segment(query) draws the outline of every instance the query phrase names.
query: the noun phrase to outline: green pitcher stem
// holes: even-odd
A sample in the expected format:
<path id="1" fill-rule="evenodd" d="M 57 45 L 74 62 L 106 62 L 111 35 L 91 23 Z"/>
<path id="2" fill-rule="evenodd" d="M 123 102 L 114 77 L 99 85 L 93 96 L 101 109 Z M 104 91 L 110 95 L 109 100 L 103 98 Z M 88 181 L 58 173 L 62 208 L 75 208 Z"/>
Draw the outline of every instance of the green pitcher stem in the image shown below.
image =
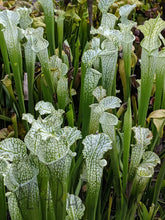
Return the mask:
<path id="1" fill-rule="evenodd" d="M 52 197 L 53 203 L 55 214 L 56 219 L 58 219 L 65 220 L 66 214 L 66 203 L 67 189 L 67 185 L 66 181 L 61 179 L 57 177 L 50 177 L 50 188 L 52 193 Z M 56 182 L 56 186 L 54 185 Z"/>
<path id="2" fill-rule="evenodd" d="M 58 15 L 60 16 L 57 18 L 57 24 L 58 38 L 58 45 L 59 53 L 59 57 L 62 58 L 62 52 L 63 42 L 63 38 L 64 24 L 64 18 L 62 14 L 62 16 Z"/>
<path id="3" fill-rule="evenodd" d="M 45 50 L 41 50 L 37 55 L 40 61 L 42 69 L 42 71 L 44 74 L 47 84 L 47 86 L 50 92 L 50 99 L 53 99 L 53 94 L 54 90 L 52 82 L 51 72 L 49 66 L 49 58 L 47 49 L 43 49 Z"/>
<path id="4" fill-rule="evenodd" d="M 50 54 L 51 56 L 55 55 L 55 24 L 54 13 L 54 9 L 53 0 L 43 1 L 45 0 L 39 0 L 39 1 L 42 6 L 44 11 L 46 27 L 47 39 L 49 42 L 49 48 Z"/>
<path id="5" fill-rule="evenodd" d="M 131 59 L 132 43 L 134 42 L 128 43 L 127 42 L 125 43 L 126 42 L 122 43 L 126 45 L 124 46 L 123 47 L 124 64 L 125 71 L 126 85 L 126 97 L 124 97 L 124 101 L 127 101 L 130 96 L 130 84 L 131 68 Z"/>
<path id="6" fill-rule="evenodd" d="M 29 48 L 25 49 L 25 54 L 26 66 L 28 82 L 28 112 L 34 115 L 34 98 L 33 94 L 34 90 L 34 79 L 35 67 L 35 63 L 36 55 L 30 48 L 30 50 L 29 52 Z"/>
<path id="7" fill-rule="evenodd" d="M 1 206 L 0 211 L 0 219 L 5 220 L 7 219 L 7 207 L 6 200 L 5 191 L 4 180 L 4 176 L 3 178 L 2 174 L 0 174 L 0 199 L 1 197 L 0 202 L 0 208 Z"/>
<path id="8" fill-rule="evenodd" d="M 5 67 L 6 74 L 8 74 L 10 79 L 11 79 L 10 71 L 10 67 L 8 55 L 6 44 L 3 33 L 0 29 L 0 46 L 3 59 Z"/>
<path id="9" fill-rule="evenodd" d="M 153 84 L 155 70 L 156 60 L 156 56 L 151 55 L 144 49 L 142 49 L 142 53 L 141 64 L 142 68 L 141 85 L 141 93 L 139 106 L 138 119 L 138 124 L 142 126 L 146 125 L 145 124 L 145 120 L 147 115 L 148 106 L 152 88 Z"/>
<path id="10" fill-rule="evenodd" d="M 127 112 L 125 113 L 124 122 L 124 132 L 123 149 L 123 193 L 124 193 L 126 188 L 128 175 L 128 171 L 129 157 L 130 149 L 131 133 L 132 122 L 131 107 L 130 98 L 128 99 L 128 103 Z"/>
<path id="11" fill-rule="evenodd" d="M 93 190 L 90 189 L 91 188 L 93 187 L 89 185 L 88 187 L 89 187 L 89 190 L 87 195 L 86 202 L 86 215 L 85 213 L 86 219 L 94 220 L 96 219 L 97 203 L 98 203 L 99 189 L 98 189 L 97 193 L 96 191 L 94 192 L 89 192 Z"/>
<path id="12" fill-rule="evenodd" d="M 45 220 L 47 215 L 47 209 L 46 202 L 48 198 L 49 200 L 47 191 L 48 187 L 48 179 L 44 177 L 40 176 L 40 173 L 38 177 L 39 192 L 41 204 L 42 219 L 44 219 Z M 49 204 L 49 201 L 48 202 Z"/>

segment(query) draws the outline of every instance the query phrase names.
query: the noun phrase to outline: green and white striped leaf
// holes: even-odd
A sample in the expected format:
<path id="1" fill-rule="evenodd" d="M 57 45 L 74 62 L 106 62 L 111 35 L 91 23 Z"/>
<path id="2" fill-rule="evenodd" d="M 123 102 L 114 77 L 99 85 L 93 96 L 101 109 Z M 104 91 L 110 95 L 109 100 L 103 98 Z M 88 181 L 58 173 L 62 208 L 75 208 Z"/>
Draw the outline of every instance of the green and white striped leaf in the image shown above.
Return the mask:
<path id="1" fill-rule="evenodd" d="M 141 164 L 137 169 L 137 175 L 139 175 L 139 176 L 144 178 L 148 178 L 152 177 L 152 176 L 154 173 L 154 168 L 151 166 L 146 166 L 146 164 Z"/>
<path id="2" fill-rule="evenodd" d="M 10 163 L 7 161 L 6 160 L 6 159 L 0 157 L 0 175 L 4 175 L 5 177 L 5 174 L 9 171 L 10 167 Z"/>
<path id="3" fill-rule="evenodd" d="M 119 13 L 121 17 L 121 22 L 126 25 L 127 25 L 131 22 L 133 21 L 129 21 L 128 18 L 129 15 L 136 6 L 136 4 L 131 5 L 127 4 L 128 5 L 125 5 L 119 8 Z"/>
<path id="4" fill-rule="evenodd" d="M 59 110 L 52 114 L 47 116 L 43 119 L 40 117 L 32 122 L 32 126 L 31 128 L 25 137 L 25 143 L 27 140 L 27 144 L 28 143 L 27 139 L 29 138 L 29 142 L 28 146 L 31 142 L 30 139 L 30 135 L 32 135 L 32 136 L 40 132 L 42 139 L 46 140 L 49 137 L 53 135 L 50 133 L 53 133 L 57 131 L 61 128 L 61 125 L 63 121 L 62 115 L 63 113 L 63 111 Z M 29 120 L 25 116 L 29 116 L 26 114 L 25 114 L 24 119 L 27 120 L 25 119 Z"/>
<path id="5" fill-rule="evenodd" d="M 154 172 L 154 167 L 158 165 L 156 164 L 160 164 L 160 159 L 156 153 L 149 151 L 145 151 L 147 152 L 144 152 L 143 156 L 143 160 L 142 162 L 137 169 L 137 175 L 141 176 L 142 177 L 152 177 L 152 176 Z"/>
<path id="6" fill-rule="evenodd" d="M 131 34 L 134 36 L 132 33 L 131 29 L 135 26 L 136 26 L 137 23 L 132 21 L 131 21 L 127 24 L 123 23 L 119 23 L 118 26 L 119 26 L 122 33 L 122 38 L 124 41 L 124 36 L 125 36 L 129 39 L 125 39 L 126 42 L 132 41 L 130 40 L 132 39 L 130 35 Z"/>
<path id="7" fill-rule="evenodd" d="M 76 153 L 70 150 L 71 145 L 77 140 L 81 138 L 80 132 L 76 128 L 72 128 L 68 127 L 62 128 L 61 127 L 63 120 L 62 116 L 64 112 L 63 110 L 55 110 L 51 104 L 46 102 L 40 101 L 42 102 L 37 103 L 36 108 L 42 115 L 46 115 L 45 119 L 40 116 L 39 115 L 38 119 L 33 121 L 31 128 L 25 137 L 25 142 L 27 146 L 31 153 L 37 156 L 40 162 L 46 166 L 49 173 L 49 184 L 51 192 L 52 199 L 52 203 L 54 208 L 56 219 L 65 219 L 66 204 L 67 186 L 67 182 L 71 164 L 73 157 L 76 156 Z M 43 173 L 40 173 L 41 178 Z"/>
<path id="8" fill-rule="evenodd" d="M 63 119 L 62 114 L 63 116 L 64 112 L 62 109 L 55 110 L 52 104 L 48 102 L 41 101 L 37 103 L 35 109 L 37 112 L 38 110 L 41 115 L 47 115 L 44 119 L 38 118 L 37 123 L 38 121 L 39 128 L 41 123 L 42 125 L 43 130 L 45 129 L 46 131 L 51 133 L 52 132 L 56 131 L 61 128 L 62 122 L 63 124 Z"/>
<path id="9" fill-rule="evenodd" d="M 133 127 L 132 130 L 134 131 L 136 142 L 136 146 L 140 146 L 142 148 L 146 149 L 146 148 L 151 142 L 153 135 L 152 137 L 152 133 L 148 128 L 144 128 L 139 126 L 140 127 Z"/>
<path id="10" fill-rule="evenodd" d="M 130 24 L 132 25 L 125 25 L 121 23 L 120 22 L 119 26 L 121 30 L 122 36 L 121 42 L 123 51 L 125 52 L 128 57 L 129 52 L 130 54 L 132 50 L 132 46 L 134 39 L 135 41 L 135 37 L 131 31 L 131 30 L 134 25 Z"/>
<path id="11" fill-rule="evenodd" d="M 46 1 L 44 0 L 39 0 L 39 3 L 42 5 L 43 9 L 49 13 L 50 13 L 50 10 L 48 9 L 53 8 L 53 1 L 51 0 Z"/>
<path id="12" fill-rule="evenodd" d="M 107 39 L 103 41 L 101 45 L 102 52 L 99 54 L 104 55 L 105 52 L 105 54 L 108 53 L 110 51 L 114 52 L 114 51 L 118 50 L 118 46 L 114 43 L 116 42 L 112 40 L 114 39 L 111 40 Z"/>
<path id="13" fill-rule="evenodd" d="M 138 200 L 142 198 L 141 197 L 146 187 L 149 180 L 152 176 L 154 173 L 154 168 L 149 166 L 146 166 L 142 164 L 137 168 L 137 170 L 133 183 L 133 188 L 136 193 L 134 193 L 134 196 L 137 197 L 137 196 L 139 197 Z"/>
<path id="14" fill-rule="evenodd" d="M 31 128 L 25 137 L 25 144 L 26 142 L 28 148 L 31 152 L 39 157 L 40 161 L 41 161 L 47 164 L 54 161 L 58 160 L 66 155 L 70 152 L 70 146 L 77 140 L 82 137 L 81 136 L 80 131 L 79 132 L 76 128 L 64 127 L 66 128 L 61 128 L 61 123 L 62 125 L 63 120 L 62 116 L 64 112 L 63 110 L 55 110 L 51 103 L 40 101 L 36 106 L 36 110 L 39 110 L 42 115 L 47 114 L 48 114 L 44 119 L 40 117 L 32 122 L 32 126 Z"/>
<path id="15" fill-rule="evenodd" d="M 107 126 L 113 126 L 118 124 L 118 118 L 114 115 L 110 113 L 106 112 L 104 112 L 101 117 L 100 119 L 100 123 L 103 125 L 106 125 L 107 123 Z"/>
<path id="16" fill-rule="evenodd" d="M 118 123 L 118 118 L 114 115 L 110 113 L 106 112 L 104 112 L 101 116 L 99 121 L 102 127 L 103 132 L 107 134 L 108 134 L 112 141 L 113 140 L 114 142 L 115 138 L 115 125 L 119 124 Z"/>
<path id="17" fill-rule="evenodd" d="M 64 76 L 60 77 L 60 78 L 57 84 L 57 94 L 58 104 L 59 108 L 65 110 L 65 108 L 69 103 L 71 101 L 69 97 L 68 88 L 68 79 Z"/>
<path id="18" fill-rule="evenodd" d="M 97 51 L 99 50 L 100 52 L 100 38 L 94 37 L 93 39 L 92 37 L 91 46 L 92 50 Z"/>
<path id="19" fill-rule="evenodd" d="M 86 169 L 88 186 L 86 200 L 86 214 L 88 219 L 96 219 L 96 212 L 98 200 L 98 198 L 100 190 L 101 181 L 103 172 L 103 168 L 107 165 L 107 160 L 103 159 L 104 153 L 113 148 L 111 146 L 112 142 L 108 135 L 107 135 L 103 133 L 100 133 L 96 135 L 91 134 L 91 135 L 86 136 L 82 143 L 83 143 L 84 147 L 83 151 L 82 151 L 84 159 L 85 159 L 85 167 Z"/>
<path id="20" fill-rule="evenodd" d="M 32 29 L 27 28 L 26 30 L 21 30 L 23 35 L 24 35 L 27 40 L 23 45 L 24 46 L 25 56 L 26 68 L 28 80 L 28 110 L 30 113 L 34 113 L 34 102 L 33 97 L 34 83 L 35 65 L 36 58 L 36 54 L 32 49 L 32 41 L 33 35 L 32 37 L 33 31 L 30 30 Z M 21 24 L 24 25 L 26 24 Z"/>
<path id="21" fill-rule="evenodd" d="M 66 64 L 62 62 L 62 61 L 58 56 L 54 55 L 55 56 L 50 57 L 50 63 L 49 61 L 50 67 L 52 70 L 53 71 L 57 71 L 57 70 L 61 73 L 58 75 L 62 76 L 66 75 L 68 71 L 68 68 Z M 58 69 L 56 70 L 53 69 Z"/>
<path id="22" fill-rule="evenodd" d="M 39 159 L 39 160 L 46 164 L 48 164 L 59 160 L 66 156 L 66 155 L 71 154 L 70 148 L 69 150 L 70 145 L 68 145 L 67 137 L 60 135 L 62 136 L 57 137 L 53 136 L 51 136 L 45 140 L 42 140 L 40 143 L 40 145 L 34 146 L 34 149 L 32 149 L 36 156 L 37 155 Z M 75 156 L 74 154 L 73 156 Z"/>
<path id="23" fill-rule="evenodd" d="M 144 25 L 142 25 L 138 26 L 138 29 L 144 34 L 144 38 L 141 43 L 141 46 L 147 50 L 148 52 L 152 52 L 154 50 L 158 49 L 160 47 L 161 43 L 160 38 L 159 40 L 159 35 L 161 31 L 165 28 L 165 21 L 164 21 L 158 16 L 157 18 L 153 19 L 151 19 L 145 22 Z"/>
<path id="24" fill-rule="evenodd" d="M 112 142 L 108 135 L 107 135 L 103 133 L 99 133 L 101 134 L 93 135 L 93 134 L 86 136 L 82 143 L 83 143 L 84 147 L 83 151 L 82 151 L 84 159 L 85 159 L 85 165 L 87 176 L 88 187 L 87 191 L 86 204 L 86 208 L 87 218 L 90 219 L 95 219 L 95 216 L 100 188 L 103 171 L 103 169 L 107 164 L 107 160 L 103 159 L 104 153 L 111 149 L 112 148 L 111 146 Z"/>
<path id="25" fill-rule="evenodd" d="M 20 41 L 22 36 L 23 35 L 19 34 L 17 25 L 18 25 L 20 17 L 18 13 L 10 10 L 5 10 L 0 12 L 0 23 L 1 29 L 0 31 L 3 31 L 3 33 L 10 60 L 10 62 L 14 76 L 16 91 L 18 96 L 18 100 L 21 114 L 25 112 L 25 109 L 23 95 L 23 91 L 21 82 L 22 70 L 22 57 Z M 3 25 L 3 30 L 2 28 Z"/>
<path id="26" fill-rule="evenodd" d="M 0 143 L 0 157 L 2 157 L 6 160 L 11 161 L 13 161 L 15 157 L 19 156 L 19 157 L 23 158 L 27 155 L 27 151 L 25 143 L 19 139 L 13 138 L 10 138 L 6 139 L 1 142 Z"/>
<path id="27" fill-rule="evenodd" d="M 82 61 L 86 68 L 92 67 L 93 62 L 95 61 L 98 56 L 98 55 L 100 51 L 101 50 L 95 50 L 89 49 L 91 50 L 87 50 L 84 54 L 82 58 Z"/>
<path id="28" fill-rule="evenodd" d="M 104 107 L 98 104 L 92 104 L 91 106 L 90 104 L 91 112 L 90 120 L 89 129 L 89 133 L 92 134 L 92 133 L 94 134 L 98 132 L 99 130 L 99 120 L 101 116 L 104 111 Z"/>
<path id="29" fill-rule="evenodd" d="M 107 39 L 105 40 L 104 40 L 101 46 L 102 50 L 100 54 L 101 59 L 102 71 L 102 84 L 103 86 L 106 90 L 108 96 L 112 95 L 112 90 L 114 82 L 114 78 L 115 78 L 117 62 L 118 54 L 118 47 L 114 44 L 116 43 Z"/>
<path id="30" fill-rule="evenodd" d="M 149 180 L 152 176 L 154 173 L 154 167 L 155 167 L 157 162 L 159 163 L 160 161 L 157 155 L 153 155 L 156 153 L 150 152 L 145 152 L 146 155 L 143 156 L 147 156 L 146 161 L 148 160 L 149 163 L 143 163 L 143 162 L 137 167 L 135 177 L 133 181 L 132 192 L 132 197 L 133 195 L 135 199 L 136 197 L 137 202 L 140 201 L 140 200 L 147 185 Z M 154 163 L 150 163 L 151 161 Z"/>
<path id="31" fill-rule="evenodd" d="M 91 96 L 94 89 L 94 87 L 95 89 L 97 85 L 99 80 L 101 77 L 101 73 L 98 71 L 92 68 L 88 68 L 86 72 L 85 78 L 84 80 L 85 82 L 83 91 L 84 90 L 84 92 L 83 92 L 84 98 L 87 98 L 88 94 L 90 93 Z"/>
<path id="32" fill-rule="evenodd" d="M 109 29 L 110 30 L 114 29 L 115 24 L 117 20 L 117 17 L 115 15 L 108 13 L 104 13 L 102 16 L 101 22 L 101 26 L 105 28 L 105 29 Z"/>
<path id="33" fill-rule="evenodd" d="M 65 140 L 61 140 L 51 133 L 49 132 L 53 132 L 57 129 L 58 131 L 59 127 L 54 128 L 50 128 L 50 126 L 48 130 L 46 125 L 44 128 L 44 124 L 43 126 L 42 121 L 38 121 L 33 123 L 31 128 L 25 137 L 25 143 L 26 143 L 28 148 L 32 153 L 36 155 L 40 155 L 43 161 L 43 157 L 47 157 L 46 155 L 42 155 L 45 153 L 46 149 L 44 146 L 45 145 L 47 145 L 47 148 L 51 148 L 52 144 L 53 146 L 53 140 L 55 143 L 55 145 L 60 144 L 64 144 L 63 141 Z M 53 151 L 53 150 L 54 149 L 50 150 Z M 43 150 L 41 149 L 44 148 Z M 41 152 L 44 151 L 43 153 Z M 49 155 L 49 152 L 48 153 Z"/>
<path id="34" fill-rule="evenodd" d="M 63 61 L 59 58 L 57 58 L 59 57 L 55 55 L 51 57 L 50 56 L 49 66 L 52 74 L 53 84 L 55 88 L 55 92 L 57 89 L 58 80 L 59 80 L 61 76 L 65 76 L 67 74 L 68 70 L 68 68 L 66 64 L 61 62 Z"/>
<path id="35" fill-rule="evenodd" d="M 68 145 L 67 147 L 67 142 L 66 138 L 59 136 L 61 137 L 51 137 L 44 141 L 38 145 L 38 150 L 36 155 L 38 155 L 39 160 L 46 164 L 48 164 L 52 162 L 54 162 L 61 159 L 66 155 L 68 154 L 69 150 Z M 47 147 L 44 147 L 45 146 Z"/>
<path id="36" fill-rule="evenodd" d="M 13 192 L 9 192 L 5 195 L 7 196 L 8 204 L 9 211 L 11 219 L 14 220 L 23 220 L 22 213 L 21 215 L 21 210 L 19 209 L 17 200 L 16 196 Z"/>
<path id="37" fill-rule="evenodd" d="M 39 191 L 38 187 L 37 176 L 39 171 L 38 170 L 34 165 L 33 167 L 32 160 L 28 157 L 27 157 L 23 159 L 19 158 L 15 160 L 5 178 L 5 184 L 7 187 L 9 191 L 13 192 L 16 197 L 17 201 L 18 202 L 20 211 L 22 215 L 23 219 L 28 219 L 28 216 L 32 216 L 34 218 L 38 220 L 41 219 L 41 212 L 39 202 Z M 15 211 L 11 210 L 11 209 L 15 208 L 16 203 L 9 206 L 12 213 Z M 17 212 L 19 214 L 18 209 Z"/>
<path id="38" fill-rule="evenodd" d="M 55 16 L 55 20 L 57 24 L 57 25 L 62 23 L 64 21 L 65 17 L 65 11 L 63 10 L 56 9 L 54 10 L 55 12 L 58 16 Z"/>
<path id="39" fill-rule="evenodd" d="M 65 219 L 66 212 L 66 208 L 67 190 L 67 182 L 69 177 L 69 173 L 71 164 L 73 158 L 76 154 L 69 150 L 70 151 L 66 151 L 64 156 L 58 160 L 55 161 L 47 164 L 50 176 L 50 180 L 49 181 L 51 192 L 54 210 L 55 210 L 56 219 L 62 219 L 62 217 L 59 218 L 58 216 L 64 216 L 63 219 Z"/>
<path id="40" fill-rule="evenodd" d="M 46 26 L 46 30 L 47 38 L 49 42 L 49 46 L 50 54 L 53 55 L 55 54 L 55 26 L 54 9 L 54 5 L 53 0 L 46 0 L 48 1 L 43 0 L 39 0 L 39 2 L 41 5 L 43 9 L 44 13 L 44 18 Z"/>
<path id="41" fill-rule="evenodd" d="M 66 126 L 60 130 L 59 135 L 61 135 L 67 137 L 67 141 L 68 147 L 72 146 L 77 140 L 82 138 L 81 133 L 79 130 L 78 131 L 76 127 L 71 128 L 73 127 L 68 127 Z"/>
<path id="42" fill-rule="evenodd" d="M 146 151 L 143 155 L 143 159 L 142 164 L 147 166 L 152 166 L 153 167 L 158 166 L 156 165 L 161 163 L 160 159 L 157 154 L 151 151 Z"/>
<path id="43" fill-rule="evenodd" d="M 131 161 L 130 166 L 130 170 L 129 172 L 130 178 L 134 178 L 133 177 L 135 174 L 136 170 L 140 163 L 142 159 L 143 155 L 145 151 L 145 150 L 150 143 L 152 138 L 152 134 L 150 130 L 147 128 L 143 128 L 139 126 L 140 127 L 134 127 L 132 128 L 134 132 L 135 136 L 136 142 L 135 146 L 132 146 Z"/>
<path id="44" fill-rule="evenodd" d="M 153 175 L 154 173 L 154 167 L 161 162 L 159 158 L 154 152 L 148 151 L 143 154 L 143 160 L 141 164 L 136 168 L 135 179 L 134 177 L 132 191 L 134 197 L 137 198 L 138 196 L 138 200 L 139 202 L 141 198 L 149 180 Z"/>
<path id="45" fill-rule="evenodd" d="M 94 50 L 98 52 L 100 52 L 100 38 L 94 37 L 91 42 L 91 46 L 92 50 Z M 93 62 L 94 69 L 99 70 L 100 68 L 100 59 L 98 56 Z"/>
<path id="46" fill-rule="evenodd" d="M 30 156 L 27 156 L 23 158 L 19 157 L 15 158 L 15 159 L 10 167 L 10 169 L 7 175 L 6 174 L 5 183 L 6 185 L 9 190 L 14 192 L 14 191 L 18 189 L 18 187 L 23 186 L 29 183 L 29 181 L 33 179 L 34 176 L 37 176 L 38 172 L 38 169 L 32 164 L 32 160 L 31 160 Z"/>
<path id="47" fill-rule="evenodd" d="M 118 120 L 116 116 L 111 114 L 110 115 L 104 114 L 106 110 L 111 109 L 113 109 L 117 107 L 120 107 L 120 103 L 121 101 L 119 98 L 111 96 L 107 96 L 109 97 L 104 98 L 97 104 L 90 105 L 91 109 L 90 126 L 89 132 L 94 134 L 95 133 L 99 130 L 99 121 L 102 125 L 103 130 L 105 133 L 106 129 L 107 128 L 110 132 L 109 127 L 109 126 L 114 125 L 116 125 L 118 122 Z M 113 126 L 112 130 L 114 130 L 114 126 Z M 106 116 L 107 118 L 107 122 L 106 120 Z M 106 122 L 105 122 L 104 122 L 105 119 Z M 112 121 L 115 120 L 114 122 Z M 112 115 L 112 117 L 110 116 Z"/>
<path id="48" fill-rule="evenodd" d="M 17 8 L 16 12 L 17 11 L 19 13 L 20 17 L 19 24 L 20 24 L 20 28 L 24 29 L 24 30 L 29 27 L 30 27 L 33 22 L 33 20 L 30 16 L 29 14 L 32 12 L 31 8 L 27 8 L 23 7 L 25 8 Z"/>
<path id="49" fill-rule="evenodd" d="M 31 124 L 35 121 L 34 116 L 29 113 L 25 113 L 27 114 L 23 114 L 22 119 L 25 120 L 30 124 Z"/>
<path id="50" fill-rule="evenodd" d="M 32 28 L 27 28 L 26 30 L 22 30 L 23 33 L 25 37 L 29 42 L 32 50 L 36 53 L 40 52 L 40 51 L 45 49 L 47 48 L 49 44 L 48 41 L 43 38 L 44 30 L 42 27 L 40 27 L 36 29 Z"/>
<path id="51" fill-rule="evenodd" d="M 30 137 L 36 137 L 38 134 L 38 139 L 36 139 L 36 145 L 37 143 L 39 144 L 42 139 L 45 140 L 49 137 L 51 137 L 53 133 L 61 129 L 61 126 L 63 122 L 62 114 L 63 116 L 64 111 L 59 109 L 60 110 L 55 110 L 52 105 L 51 103 L 41 101 L 36 104 L 36 110 L 39 110 L 41 114 L 42 115 L 46 115 L 44 114 L 48 115 L 44 118 L 43 119 L 39 116 L 37 120 L 34 120 L 32 115 L 30 114 L 25 114 L 23 115 L 23 119 L 29 121 L 27 122 L 32 123 L 32 127 L 31 128 L 25 137 L 25 142 L 30 149 L 32 147 L 31 151 L 33 148 L 33 142 L 34 140 Z"/>
<path id="52" fill-rule="evenodd" d="M 100 187 L 103 169 L 104 165 L 105 167 L 107 163 L 105 159 L 102 159 L 105 152 L 106 152 L 112 148 L 111 146 L 112 142 L 108 135 L 107 135 L 103 133 L 101 134 L 93 135 L 93 134 L 86 136 L 86 138 L 82 142 L 84 146 L 83 152 L 83 156 L 85 160 L 86 167 L 87 173 L 87 177 L 90 190 L 89 188 L 89 190 L 94 193 L 97 192 Z"/>
<path id="53" fill-rule="evenodd" d="M 20 18 L 20 16 L 17 12 L 6 10 L 0 12 L 0 24 L 2 24 L 4 29 L 3 30 L 4 35 L 6 43 L 8 46 L 8 48 L 11 48 L 15 46 L 16 45 L 12 45 L 13 42 L 17 42 L 18 38 L 18 31 L 17 26 L 19 22 Z"/>
<path id="54" fill-rule="evenodd" d="M 81 69 L 81 87 L 80 106 L 79 119 L 79 123 L 82 122 L 82 133 L 84 138 L 88 133 L 89 129 L 90 112 L 90 108 L 89 106 L 94 103 L 94 98 L 92 94 L 93 90 L 96 88 L 100 78 L 101 78 L 101 73 L 98 71 L 92 68 L 92 66 L 97 59 L 100 51 L 99 49 L 97 50 L 93 50 L 92 49 L 85 51 L 82 58 Z"/>
<path id="55" fill-rule="evenodd" d="M 109 39 L 109 40 L 114 42 L 116 46 L 119 46 L 120 44 L 121 38 L 122 36 L 120 31 L 118 30 L 111 30 L 107 28 L 106 27 L 106 30 L 104 26 L 99 26 L 99 28 L 97 29 L 93 28 L 92 26 L 91 31 L 90 33 L 94 35 L 97 34 L 101 35 L 108 39 Z"/>
<path id="56" fill-rule="evenodd" d="M 140 29 L 143 33 L 144 34 L 144 38 L 141 44 L 142 48 L 141 63 L 141 83 L 139 101 L 138 124 L 144 126 L 146 117 L 147 115 L 148 108 L 148 104 L 150 99 L 152 89 L 154 80 L 154 76 L 156 68 L 158 53 L 158 49 L 161 44 L 159 37 L 160 32 L 164 29 L 165 25 L 165 23 L 159 16 L 155 19 L 151 19 L 147 22 L 145 22 L 144 26 L 140 26 L 139 30 Z"/>
<path id="57" fill-rule="evenodd" d="M 129 95 L 130 91 L 130 84 L 131 66 L 131 56 L 133 44 L 134 39 L 135 41 L 135 37 L 132 32 L 132 30 L 131 32 L 132 27 L 136 25 L 136 23 L 131 21 L 128 21 L 128 23 L 123 21 L 123 23 L 118 24 L 121 30 L 122 37 L 121 39 L 122 53 L 123 51 L 124 68 L 125 80 L 126 84 L 125 88 L 123 88 L 124 95 L 124 99 L 125 101 L 128 100 Z M 121 83 L 124 84 L 124 82 Z"/>
<path id="58" fill-rule="evenodd" d="M 84 215 L 85 207 L 80 198 L 79 197 L 72 194 L 67 194 L 67 198 L 66 211 L 68 215 L 66 216 L 66 220 L 77 220 L 82 219 L 83 215 Z"/>
<path id="59" fill-rule="evenodd" d="M 162 48 L 158 55 L 156 67 L 156 86 L 155 97 L 154 106 L 154 110 L 161 109 L 161 103 L 165 103 L 162 100 L 162 96 L 165 91 L 164 87 L 165 75 L 164 76 L 165 68 L 164 62 L 165 56 L 165 48 Z M 163 136 L 163 131 L 162 134 Z"/>
<path id="60" fill-rule="evenodd" d="M 49 44 L 48 41 L 43 38 L 44 29 L 40 27 L 38 28 L 33 30 L 32 45 L 32 50 L 37 53 L 41 51 L 42 50 L 46 49 L 47 48 Z"/>
<path id="61" fill-rule="evenodd" d="M 100 101 L 99 105 L 103 107 L 105 112 L 107 110 L 109 109 L 112 109 L 119 108 L 121 104 L 121 100 L 118 98 L 114 96 L 108 96 L 104 98 Z"/>
<path id="62" fill-rule="evenodd" d="M 40 101 L 36 104 L 35 109 L 35 110 L 39 112 L 40 115 L 44 115 L 54 113 L 55 111 L 54 107 L 53 107 L 52 103 L 41 101 Z"/>
<path id="63" fill-rule="evenodd" d="M 97 100 L 99 103 L 106 95 L 106 90 L 101 86 L 99 86 L 94 89 L 92 95 L 93 93 L 93 95 Z"/>
<path id="64" fill-rule="evenodd" d="M 47 98 L 50 101 L 52 101 L 52 99 L 54 88 L 53 86 L 51 73 L 49 67 L 49 57 L 47 48 L 49 44 L 49 42 L 43 38 L 44 29 L 41 27 L 40 27 L 36 29 L 30 28 L 28 28 L 23 32 L 28 41 L 28 48 L 32 48 L 30 49 L 37 55 L 40 62 L 41 63 L 42 71 L 46 80 L 49 90 L 48 89 L 49 94 Z M 35 54 L 33 54 L 34 58 L 35 60 Z"/>
<path id="65" fill-rule="evenodd" d="M 14 11 L 6 10 L 2 11 L 1 10 L 0 23 L 3 24 L 4 28 L 8 28 L 13 25 L 13 29 L 14 27 L 14 26 L 18 24 L 19 22 L 20 17 L 18 13 Z"/>
<path id="66" fill-rule="evenodd" d="M 90 110 L 91 112 L 90 105 L 94 103 L 94 98 L 92 94 L 93 90 L 96 88 L 100 78 L 101 78 L 101 73 L 98 71 L 92 68 L 87 68 L 85 72 L 83 73 L 85 74 L 82 87 L 81 94 L 80 104 L 81 108 L 82 127 L 83 136 L 85 137 L 86 134 L 88 134 L 89 127 L 90 115 Z"/>
<path id="67" fill-rule="evenodd" d="M 37 104 L 36 108 L 42 115 L 46 114 L 45 118 L 39 116 L 38 119 L 32 122 L 32 126 L 25 138 L 25 142 L 27 146 L 31 153 L 37 156 L 40 162 L 46 166 L 49 173 L 49 181 L 52 199 L 53 206 L 55 211 L 56 218 L 61 220 L 61 216 L 65 216 L 66 204 L 67 186 L 67 182 L 71 164 L 73 156 L 76 156 L 76 153 L 70 150 L 71 145 L 75 143 L 75 141 L 81 138 L 81 133 L 75 127 L 73 128 L 68 127 L 62 128 L 61 127 L 63 120 L 62 116 L 64 112 L 63 110 L 55 110 L 51 104 L 42 101 Z"/>
<path id="68" fill-rule="evenodd" d="M 98 6 L 100 10 L 102 13 L 106 13 L 110 7 L 115 1 L 116 0 L 100 0 Z"/>

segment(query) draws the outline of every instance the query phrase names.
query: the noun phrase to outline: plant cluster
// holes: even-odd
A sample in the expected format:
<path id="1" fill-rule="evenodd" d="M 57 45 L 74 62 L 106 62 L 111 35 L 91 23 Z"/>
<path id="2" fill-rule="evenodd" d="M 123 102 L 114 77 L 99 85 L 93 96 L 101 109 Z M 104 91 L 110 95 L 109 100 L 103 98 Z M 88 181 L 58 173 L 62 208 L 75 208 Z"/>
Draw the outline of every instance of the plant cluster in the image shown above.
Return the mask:
<path id="1" fill-rule="evenodd" d="M 8 215 L 13 220 L 49 219 L 66 220 L 89 219 L 87 220 L 115 219 L 119 220 L 146 219 L 165 218 L 165 212 L 159 196 L 164 188 L 165 169 L 164 150 L 159 155 L 154 152 L 156 146 L 163 140 L 165 120 L 165 76 L 164 72 L 165 42 L 162 32 L 165 27 L 165 23 L 159 15 L 140 25 L 136 23 L 136 7 L 145 7 L 142 2 L 132 0 L 129 4 L 113 0 L 101 0 L 92 6 L 92 1 L 79 0 L 71 3 L 39 0 L 34 4 L 17 0 L 13 10 L 3 9 L 0 13 L 0 45 L 2 57 L 2 66 L 0 95 L 1 99 L 1 112 L 0 119 L 12 124 L 12 131 L 2 129 L 0 133 L 3 139 L 0 143 L 0 216 L 6 220 Z M 154 170 L 158 163 L 160 168 L 155 184 L 152 178 L 154 174 Z M 135 34 L 138 30 L 143 36 L 139 46 L 136 42 Z M 136 67 L 140 65 L 140 79 L 136 81 Z M 2 4 L 10 9 L 10 0 Z M 136 55 L 136 51 L 141 50 L 140 56 Z M 153 102 L 151 109 L 147 106 Z M 7 111 L 5 116 L 2 110 Z M 120 89 L 118 83 L 122 83 Z M 14 110 L 14 114 L 10 115 Z"/>

